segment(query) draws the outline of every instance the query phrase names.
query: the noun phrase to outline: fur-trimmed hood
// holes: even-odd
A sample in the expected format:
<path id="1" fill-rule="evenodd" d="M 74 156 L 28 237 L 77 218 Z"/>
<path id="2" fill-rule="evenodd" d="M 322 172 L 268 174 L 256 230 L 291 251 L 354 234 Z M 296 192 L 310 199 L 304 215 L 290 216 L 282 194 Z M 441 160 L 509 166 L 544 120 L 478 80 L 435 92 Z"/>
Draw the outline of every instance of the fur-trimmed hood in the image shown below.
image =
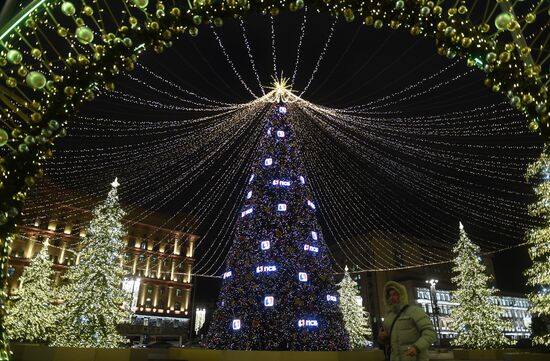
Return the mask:
<path id="1" fill-rule="evenodd" d="M 384 295 L 385 303 L 387 306 L 391 306 L 389 302 L 389 291 L 390 289 L 394 289 L 399 293 L 400 297 L 400 304 L 403 305 L 408 304 L 408 296 L 407 291 L 405 286 L 401 284 L 394 281 L 389 281 L 385 284 L 384 289 Z"/>

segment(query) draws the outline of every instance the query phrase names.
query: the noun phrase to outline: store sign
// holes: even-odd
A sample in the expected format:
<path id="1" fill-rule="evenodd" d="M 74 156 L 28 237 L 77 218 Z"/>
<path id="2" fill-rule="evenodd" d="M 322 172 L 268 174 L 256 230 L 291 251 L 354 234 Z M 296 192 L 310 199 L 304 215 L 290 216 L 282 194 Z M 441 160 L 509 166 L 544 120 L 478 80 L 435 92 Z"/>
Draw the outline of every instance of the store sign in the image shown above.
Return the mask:
<path id="1" fill-rule="evenodd" d="M 256 273 L 266 273 L 273 272 L 277 270 L 275 265 L 270 265 L 272 266 L 258 266 L 256 269 Z"/>
<path id="2" fill-rule="evenodd" d="M 298 321 L 298 327 L 302 328 L 303 327 L 318 327 L 318 321 L 316 320 L 310 320 L 302 319 Z"/>

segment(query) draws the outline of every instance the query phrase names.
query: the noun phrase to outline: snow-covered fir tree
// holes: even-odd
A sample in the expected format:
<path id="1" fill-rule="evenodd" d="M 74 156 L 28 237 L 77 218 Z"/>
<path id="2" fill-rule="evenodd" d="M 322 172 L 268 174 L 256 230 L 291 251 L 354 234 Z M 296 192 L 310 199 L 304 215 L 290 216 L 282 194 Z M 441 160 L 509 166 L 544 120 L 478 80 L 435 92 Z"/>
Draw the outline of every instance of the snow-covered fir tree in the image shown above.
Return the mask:
<path id="1" fill-rule="evenodd" d="M 540 226 L 529 231 L 526 238 L 529 248 L 529 254 L 533 264 L 525 273 L 527 277 L 527 283 L 534 287 L 534 291 L 528 296 L 531 305 L 529 311 L 533 318 L 532 327 L 533 339 L 533 343 L 539 345 L 550 346 L 550 331 L 547 325 L 550 321 L 550 146 L 546 145 L 540 159 L 528 168 L 527 173 L 527 178 L 540 180 L 537 184 L 534 189 L 538 199 L 536 203 L 532 204 L 529 210 L 531 215 L 541 220 Z"/>
<path id="2" fill-rule="evenodd" d="M 486 272 L 486 268 L 479 255 L 480 248 L 469 239 L 460 222 L 460 235 L 459 240 L 453 250 L 455 255 L 453 271 L 455 275 L 452 279 L 456 286 L 457 290 L 452 292 L 453 301 L 459 304 L 451 311 L 451 328 L 457 331 L 457 337 L 451 341 L 452 345 L 470 349 L 490 349 L 499 348 L 511 344 L 510 340 L 505 337 L 504 330 L 512 326 L 501 318 L 502 311 L 499 306 L 492 302 L 493 296 L 498 290 L 488 286 L 491 278 Z"/>
<path id="3" fill-rule="evenodd" d="M 17 294 L 12 300 L 5 323 L 9 339 L 20 342 L 48 343 L 51 338 L 52 330 L 56 321 L 56 310 L 53 301 L 54 296 L 52 280 L 54 272 L 52 268 L 54 263 L 49 259 L 48 248 L 48 241 L 46 240 L 37 256 L 33 258 L 28 267 L 25 268 L 21 277 L 21 285 Z"/>
<path id="4" fill-rule="evenodd" d="M 125 232 L 121 222 L 125 212 L 120 208 L 117 192 L 118 183 L 115 178 L 107 198 L 103 203 L 93 210 L 93 218 L 90 222 L 80 255 L 78 264 L 72 267 L 67 273 L 65 279 L 67 284 L 63 286 L 61 292 L 64 302 L 60 307 L 61 317 L 53 344 L 57 346 L 78 347 L 92 347 L 111 348 L 119 346 L 125 340 L 116 329 L 118 325 L 128 321 L 131 314 L 128 307 L 129 296 L 121 289 L 124 273 L 121 256 L 124 245 L 122 238 Z"/>
<path id="5" fill-rule="evenodd" d="M 369 321 L 369 315 L 358 301 L 359 294 L 358 285 L 351 277 L 346 265 L 344 277 L 341 282 L 336 285 L 339 287 L 338 291 L 340 299 L 339 302 L 339 306 L 342 313 L 346 329 L 349 335 L 350 341 L 350 346 L 353 348 L 359 348 L 367 346 L 367 339 L 371 337 L 372 333 Z"/>

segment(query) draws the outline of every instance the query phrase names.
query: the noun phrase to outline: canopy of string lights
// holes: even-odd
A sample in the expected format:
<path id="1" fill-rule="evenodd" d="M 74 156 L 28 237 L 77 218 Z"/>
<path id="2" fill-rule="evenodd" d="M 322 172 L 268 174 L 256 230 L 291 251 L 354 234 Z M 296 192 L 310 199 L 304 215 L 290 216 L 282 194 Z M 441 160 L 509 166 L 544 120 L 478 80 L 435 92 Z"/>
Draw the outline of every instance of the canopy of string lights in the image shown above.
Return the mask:
<path id="1" fill-rule="evenodd" d="M 494 252 L 522 244 L 525 232 L 537 224 L 527 216 L 527 207 L 534 197 L 524 177 L 525 168 L 537 158 L 542 148 L 541 138 L 528 130 L 526 117 L 506 100 L 483 89 L 479 72 L 457 59 L 445 59 L 429 52 L 433 45 L 422 39 L 399 38 L 389 31 L 365 34 L 360 24 L 350 25 L 307 9 L 295 14 L 245 16 L 224 26 L 224 33 L 214 26 L 206 27 L 196 38 L 188 39 L 155 58 L 136 63 L 134 72 L 122 71 L 117 89 L 91 88 L 98 98 L 79 113 L 68 128 L 68 136 L 58 141 L 54 155 L 44 167 L 45 178 L 37 184 L 27 202 L 23 223 L 31 223 L 58 203 L 88 209 L 105 193 L 105 188 L 114 177 L 121 179 L 121 198 L 133 221 L 140 221 L 157 212 L 168 215 L 165 221 L 177 229 L 200 233 L 194 274 L 219 276 L 231 243 L 235 220 L 242 204 L 245 180 L 255 156 L 267 111 L 273 102 L 285 101 L 291 111 L 303 158 L 318 206 L 327 241 L 361 270 L 381 270 L 396 267 L 388 242 L 400 252 L 407 267 L 451 261 L 451 249 L 458 236 L 458 219 L 466 223 L 485 252 Z M 359 44 L 372 43 L 375 38 L 386 39 L 365 54 Z M 407 44 L 408 50 L 398 52 L 392 41 Z M 345 265 L 336 263 L 337 272 Z"/>

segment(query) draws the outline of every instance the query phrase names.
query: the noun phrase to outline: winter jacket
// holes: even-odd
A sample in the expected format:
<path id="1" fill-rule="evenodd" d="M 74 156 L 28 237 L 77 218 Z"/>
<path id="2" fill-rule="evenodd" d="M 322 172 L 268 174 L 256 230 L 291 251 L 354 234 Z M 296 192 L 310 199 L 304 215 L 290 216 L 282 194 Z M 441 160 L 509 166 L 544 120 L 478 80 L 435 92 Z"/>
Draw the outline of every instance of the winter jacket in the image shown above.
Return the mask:
<path id="1" fill-rule="evenodd" d="M 430 345 L 436 341 L 436 334 L 432 323 L 425 312 L 419 306 L 409 305 L 399 316 L 395 324 L 391 333 L 391 361 L 428 361 L 428 349 Z M 402 285 L 396 282 L 391 281 L 386 283 L 384 289 L 386 302 L 386 306 L 388 311 L 384 320 L 384 327 L 389 334 L 392 323 L 400 310 L 409 303 L 406 288 Z M 389 304 L 388 293 L 391 288 L 395 289 L 400 295 L 400 304 L 396 309 Z M 404 354 L 411 345 L 416 347 L 419 351 L 415 357 L 407 356 Z"/>

